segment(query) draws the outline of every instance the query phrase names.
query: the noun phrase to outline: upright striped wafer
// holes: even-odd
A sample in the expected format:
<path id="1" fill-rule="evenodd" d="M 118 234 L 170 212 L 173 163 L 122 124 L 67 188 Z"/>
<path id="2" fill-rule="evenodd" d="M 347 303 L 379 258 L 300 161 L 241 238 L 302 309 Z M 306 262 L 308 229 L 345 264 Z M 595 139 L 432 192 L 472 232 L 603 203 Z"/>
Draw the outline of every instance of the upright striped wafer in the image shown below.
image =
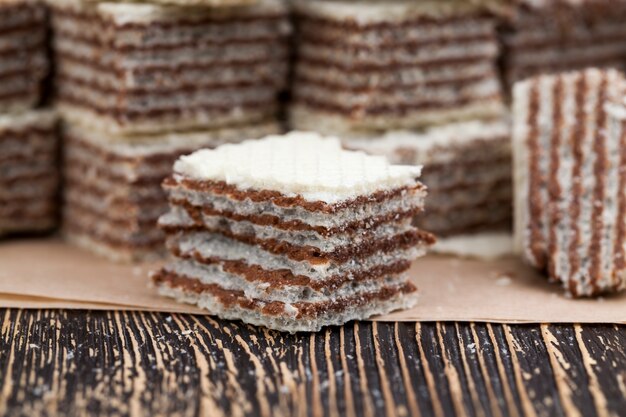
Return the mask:
<path id="1" fill-rule="evenodd" d="M 620 183 L 626 160 L 622 160 L 623 150 L 621 124 L 612 113 L 607 113 L 607 104 L 617 101 L 624 92 L 624 79 L 618 71 L 589 69 L 552 76 L 539 76 L 516 84 L 514 90 L 514 130 L 515 224 L 516 246 L 528 262 L 540 269 L 546 270 L 551 279 L 562 283 L 572 296 L 589 296 L 622 289 L 626 284 L 624 277 L 626 270 L 621 260 L 625 249 L 623 236 L 620 231 L 626 215 L 625 207 L 619 205 L 626 191 L 626 182 Z"/>

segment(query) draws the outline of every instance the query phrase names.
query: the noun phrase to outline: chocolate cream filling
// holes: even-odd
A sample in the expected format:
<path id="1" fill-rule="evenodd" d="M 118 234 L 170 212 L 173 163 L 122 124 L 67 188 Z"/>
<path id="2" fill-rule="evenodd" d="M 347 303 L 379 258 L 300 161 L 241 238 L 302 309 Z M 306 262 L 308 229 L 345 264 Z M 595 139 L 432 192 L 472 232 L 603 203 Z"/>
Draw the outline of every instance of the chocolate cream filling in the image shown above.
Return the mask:
<path id="1" fill-rule="evenodd" d="M 388 93 L 400 90 L 414 88 L 451 86 L 460 89 L 484 80 L 493 79 L 497 77 L 495 70 L 480 74 L 463 76 L 458 76 L 455 78 L 449 78 L 437 80 L 424 81 L 420 81 L 409 84 L 402 81 L 398 81 L 390 84 L 371 86 L 373 85 L 352 86 L 345 82 L 341 81 L 332 81 L 306 75 L 296 69 L 293 82 L 305 85 L 319 86 L 328 89 L 335 89 L 342 92 L 348 91 L 356 94 L 371 93 L 373 89 L 378 92 L 383 92 Z"/>
<path id="2" fill-rule="evenodd" d="M 351 33 L 363 31 L 387 29 L 400 29 L 409 28 L 416 25 L 430 24 L 445 25 L 459 25 L 466 24 L 475 20 L 480 20 L 484 21 L 485 18 L 491 18 L 490 14 L 486 11 L 477 9 L 474 11 L 469 11 L 457 16 L 431 16 L 425 15 L 402 19 L 392 18 L 388 21 L 370 22 L 364 23 L 354 19 L 332 19 L 309 13 L 302 11 L 296 10 L 296 15 L 297 19 L 306 21 L 321 26 L 319 27 L 327 26 L 332 28 L 350 30 Z"/>
<path id="3" fill-rule="evenodd" d="M 266 57 L 243 60 L 239 59 L 221 60 L 208 63 L 196 63 L 192 62 L 182 63 L 174 68 L 170 66 L 153 64 L 130 68 L 104 65 L 100 63 L 80 57 L 73 56 L 65 52 L 57 50 L 55 53 L 57 60 L 63 60 L 77 63 L 84 66 L 92 68 L 98 71 L 114 74 L 123 79 L 128 72 L 137 75 L 144 75 L 154 73 L 161 75 L 165 73 L 171 73 L 173 77 L 179 75 L 184 71 L 188 69 L 198 70 L 210 68 L 213 69 L 217 68 L 246 67 L 262 64 L 283 63 L 288 59 L 287 53 L 277 53 L 275 50 L 273 54 Z"/>
<path id="4" fill-rule="evenodd" d="M 285 83 L 286 74 L 279 74 L 273 77 L 265 76 L 260 76 L 254 79 L 229 82 L 212 81 L 207 83 L 200 83 L 190 84 L 173 88 L 147 88 L 135 87 L 129 88 L 121 84 L 116 84 L 115 87 L 105 86 L 95 80 L 91 81 L 86 80 L 65 72 L 58 72 L 54 80 L 59 83 L 70 83 L 95 90 L 103 94 L 113 94 L 123 97 L 165 97 L 172 96 L 179 93 L 198 93 L 209 94 L 216 89 L 235 88 L 267 87 L 282 88 Z"/>
<path id="5" fill-rule="evenodd" d="M 425 191 L 425 186 L 417 181 L 414 185 L 396 188 L 391 190 L 381 191 L 332 204 L 321 201 L 312 201 L 306 200 L 301 196 L 287 196 L 277 191 L 248 189 L 244 190 L 223 181 L 199 180 L 186 177 L 175 178 L 169 177 L 163 181 L 164 188 L 174 188 L 179 186 L 188 190 L 209 194 L 224 195 L 231 199 L 242 201 L 248 199 L 254 202 L 270 202 L 281 207 L 288 207 L 299 206 L 309 211 L 333 214 L 345 209 L 359 206 L 370 203 L 381 203 L 392 198 L 401 196 L 407 192 Z"/>
<path id="6" fill-rule="evenodd" d="M 315 66 L 332 67 L 345 72 L 348 74 L 354 72 L 365 72 L 392 71 L 398 69 L 408 69 L 413 68 L 417 70 L 422 69 L 430 69 L 440 67 L 448 67 L 453 65 L 461 67 L 465 64 L 473 64 L 487 62 L 494 62 L 495 58 L 490 54 L 480 54 L 469 55 L 461 57 L 455 57 L 441 58 L 436 60 L 413 63 L 402 63 L 398 62 L 377 64 L 371 63 L 360 63 L 356 62 L 347 64 L 322 58 L 306 56 L 298 56 L 298 62 L 302 63 L 307 62 Z"/>
<path id="7" fill-rule="evenodd" d="M 323 237 L 330 237 L 339 233 L 356 233 L 359 231 L 376 228 L 384 223 L 397 222 L 414 216 L 421 212 L 423 208 L 417 208 L 412 210 L 391 212 L 380 216 L 367 218 L 362 220 L 351 222 L 340 227 L 328 228 L 321 226 L 316 226 L 310 225 L 299 220 L 294 220 L 286 221 L 277 216 L 266 214 L 240 214 L 230 211 L 221 211 L 207 205 L 201 207 L 192 205 L 188 200 L 170 200 L 171 205 L 183 208 L 186 212 L 195 222 L 199 226 L 203 224 L 202 215 L 219 216 L 238 221 L 247 221 L 254 224 L 264 226 L 271 226 L 282 230 L 293 231 L 313 231 L 319 234 Z"/>
<path id="8" fill-rule="evenodd" d="M 281 316 L 285 314 L 285 303 L 277 301 L 267 301 L 247 298 L 243 291 L 226 290 L 216 284 L 205 284 L 196 279 L 180 275 L 161 269 L 152 275 L 152 281 L 157 286 L 165 286 L 176 289 L 197 294 L 208 294 L 216 298 L 226 308 L 238 307 L 244 309 L 257 311 L 270 316 Z M 411 283 L 407 282 L 398 286 L 385 286 L 376 291 L 324 302 L 306 302 L 292 303 L 291 307 L 297 309 L 296 319 L 316 318 L 323 315 L 338 313 L 350 308 L 360 307 L 374 301 L 385 301 L 397 296 L 412 293 L 418 289 Z"/>
<path id="9" fill-rule="evenodd" d="M 385 51 L 392 49 L 401 49 L 409 51 L 416 51 L 421 48 L 436 46 L 462 46 L 465 44 L 474 44 L 481 42 L 496 44 L 497 39 L 494 33 L 486 34 L 467 35 L 463 37 L 456 36 L 446 37 L 439 37 L 422 40 L 412 40 L 408 42 L 387 42 L 382 45 L 378 44 L 371 45 L 366 43 L 347 43 L 340 40 L 330 40 L 325 38 L 317 33 L 301 33 L 297 41 L 311 45 L 341 49 L 349 53 Z"/>
<path id="10" fill-rule="evenodd" d="M 416 229 L 395 235 L 390 238 L 364 242 L 358 245 L 340 247 L 331 252 L 324 252 L 317 248 L 310 246 L 297 246 L 287 242 L 274 239 L 260 239 L 253 235 L 243 235 L 235 234 L 226 229 L 212 229 L 196 226 L 181 226 L 177 225 L 171 226 L 160 224 L 161 229 L 168 235 L 174 235 L 187 232 L 204 232 L 218 234 L 243 243 L 256 246 L 270 253 L 277 255 L 283 255 L 295 261 L 307 262 L 314 265 L 326 264 L 332 262 L 336 264 L 341 264 L 351 261 L 366 258 L 376 253 L 386 253 L 397 250 L 418 246 L 434 244 L 436 240 L 432 234 Z"/>
<path id="11" fill-rule="evenodd" d="M 409 269 L 411 265 L 411 261 L 405 259 L 394 262 L 390 264 L 378 265 L 370 269 L 353 272 L 350 276 L 344 275 L 334 275 L 322 280 L 315 280 L 303 275 L 296 275 L 288 269 L 272 270 L 265 269 L 258 265 L 252 265 L 242 260 L 229 260 L 217 257 L 206 257 L 196 250 L 184 252 L 178 247 L 169 247 L 170 252 L 175 256 L 181 259 L 192 260 L 201 264 L 219 264 L 225 272 L 241 276 L 248 282 L 260 282 L 269 284 L 267 291 L 281 289 L 285 287 L 296 286 L 308 287 L 316 291 L 334 291 L 351 282 L 361 282 L 374 280 L 386 276 L 399 274 Z"/>

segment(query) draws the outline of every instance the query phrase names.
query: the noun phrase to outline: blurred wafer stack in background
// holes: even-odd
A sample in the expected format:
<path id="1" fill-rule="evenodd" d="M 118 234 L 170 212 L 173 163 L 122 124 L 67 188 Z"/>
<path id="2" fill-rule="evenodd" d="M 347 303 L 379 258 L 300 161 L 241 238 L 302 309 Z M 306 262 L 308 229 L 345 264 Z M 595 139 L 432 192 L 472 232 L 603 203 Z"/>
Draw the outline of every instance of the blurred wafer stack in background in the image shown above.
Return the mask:
<path id="1" fill-rule="evenodd" d="M 49 70 L 46 45 L 46 11 L 43 5 L 34 0 L 5 0 L 0 3 L 0 235 L 7 234 L 47 231 L 55 227 L 57 222 L 58 150 L 55 115 L 50 111 L 35 109 L 43 103 L 44 82 Z"/>
<path id="2" fill-rule="evenodd" d="M 42 97 L 43 81 L 48 73 L 49 67 L 46 49 L 46 11 L 42 4 L 34 0 L 5 0 L 0 3 L 0 113 L 26 111 L 40 104 Z"/>
<path id="3" fill-rule="evenodd" d="M 516 0 L 511 3 L 502 27 L 503 57 L 503 76 L 509 89 L 517 81 L 537 75 L 584 68 L 592 66 L 623 69 L 626 62 L 626 1 L 622 0 Z"/>
<path id="4" fill-rule="evenodd" d="M 296 0 L 294 4 L 297 22 L 296 49 L 291 112 L 292 126 L 296 128 L 322 130 L 334 133 L 357 130 L 378 130 L 413 128 L 475 118 L 490 118 L 502 116 L 504 108 L 496 63 L 498 52 L 496 21 L 478 4 L 462 1 L 370 1 Z"/>
<path id="5" fill-rule="evenodd" d="M 390 131 L 379 137 L 360 137 L 344 138 L 344 147 L 363 150 L 370 154 L 386 156 L 391 163 L 402 165 L 424 165 L 421 179 L 428 185 L 428 197 L 425 204 L 425 212 L 416 217 L 415 222 L 418 227 L 432 232 L 438 236 L 438 242 L 432 249 L 439 252 L 492 257 L 508 253 L 511 249 L 509 237 L 512 223 L 511 152 L 509 125 L 504 121 L 485 122 L 471 121 L 432 127 L 420 133 L 407 131 Z M 476 233 L 480 233 L 480 238 L 476 238 Z"/>
<path id="6" fill-rule="evenodd" d="M 162 180 L 171 173 L 172 165 L 177 157 L 201 148 L 213 148 L 223 143 L 236 142 L 249 138 L 257 138 L 281 131 L 277 122 L 266 122 L 240 127 L 223 128 L 204 132 L 184 132 L 145 136 L 135 136 L 131 142 L 100 132 L 95 132 L 77 125 L 67 125 L 64 132 L 65 158 L 64 170 L 65 178 L 65 206 L 63 216 L 65 232 L 69 240 L 96 253 L 117 261 L 147 260 L 160 256 L 163 252 L 164 235 L 156 226 L 157 218 L 167 210 L 166 197 L 161 187 Z"/>
<path id="7" fill-rule="evenodd" d="M 65 167 L 67 182 L 65 189 L 64 231 L 68 239 L 115 260 L 139 260 L 158 256 L 163 248 L 163 237 L 156 227 L 156 219 L 167 208 L 165 197 L 160 190 L 160 183 L 169 173 L 173 162 L 178 156 L 202 148 L 264 136 L 279 131 L 278 118 L 279 94 L 286 87 L 288 67 L 288 41 L 291 30 L 286 5 L 280 0 L 260 0 L 251 6 L 219 7 L 163 5 L 154 3 L 107 2 L 89 3 L 77 0 L 52 1 L 53 44 L 56 60 L 56 104 L 64 121 Z"/>
<path id="8" fill-rule="evenodd" d="M 263 0 L 251 7 L 192 8 L 139 3 L 104 3 L 88 4 L 78 0 L 59 0 L 53 2 L 54 47 L 57 66 L 56 83 L 58 107 L 65 120 L 120 134 L 151 133 L 197 129 L 206 129 L 261 121 L 274 116 L 277 109 L 277 94 L 286 84 L 289 25 L 286 8 L 280 0 Z"/>
<path id="9" fill-rule="evenodd" d="M 296 57 L 292 93 L 294 98 L 290 113 L 292 127 L 320 131 L 341 136 L 346 147 L 386 156 L 394 163 L 425 166 L 423 181 L 430 189 L 425 211 L 415 221 L 443 238 L 434 249 L 472 254 L 465 249 L 478 246 L 468 236 L 489 234 L 488 242 L 479 247 L 489 247 L 494 237 L 501 243 L 496 246 L 510 250 L 511 198 L 509 130 L 497 62 L 499 55 L 496 9 L 491 7 L 497 2 L 452 0 L 415 2 L 400 0 L 390 1 L 296 1 Z M 476 255 L 493 256 L 488 248 Z"/>

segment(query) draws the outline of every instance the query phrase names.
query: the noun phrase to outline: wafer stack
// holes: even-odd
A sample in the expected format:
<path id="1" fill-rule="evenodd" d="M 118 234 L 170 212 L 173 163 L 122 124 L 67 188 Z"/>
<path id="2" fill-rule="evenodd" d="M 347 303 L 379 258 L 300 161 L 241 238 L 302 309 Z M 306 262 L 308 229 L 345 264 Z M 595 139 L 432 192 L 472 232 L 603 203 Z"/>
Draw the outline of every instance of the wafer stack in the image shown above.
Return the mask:
<path id="1" fill-rule="evenodd" d="M 235 142 L 250 138 L 257 138 L 278 132 L 279 127 L 274 121 L 243 127 L 226 128 L 198 133 L 170 133 L 153 136 L 134 136 L 132 140 L 70 124 L 65 125 L 63 133 L 65 158 L 64 165 L 65 180 L 63 217 L 65 234 L 70 241 L 115 261 L 135 261 L 155 258 L 164 253 L 164 236 L 156 226 L 158 217 L 167 211 L 167 200 L 161 188 L 161 181 L 170 174 L 173 163 L 180 155 L 190 153 L 201 148 L 211 148 L 227 142 Z"/>
<path id="2" fill-rule="evenodd" d="M 47 74 L 49 65 L 47 60 L 45 40 L 46 30 L 46 9 L 36 0 L 0 0 L 0 235 L 18 233 L 46 231 L 55 227 L 57 219 L 57 189 L 59 178 L 57 162 L 58 146 L 56 132 L 56 117 L 51 111 L 31 110 L 42 102 L 43 80 Z"/>
<path id="3" fill-rule="evenodd" d="M 625 91 L 623 75 L 613 70 L 604 71 L 591 69 L 550 76 L 539 76 L 516 84 L 514 90 L 515 223 L 516 247 L 530 264 L 547 272 L 550 279 L 562 283 L 568 293 L 574 296 L 589 296 L 624 289 L 626 285 L 625 251 L 626 247 L 626 141 L 623 129 L 624 111 L 623 104 L 610 104 L 621 101 Z"/>
<path id="4" fill-rule="evenodd" d="M 45 34 L 46 36 L 45 10 L 39 2 L 32 0 L 5 0 L 0 3 L 0 113 L 7 112 L 16 112 L 28 110 L 37 105 L 41 101 L 42 82 L 48 71 L 48 62 L 46 57 Z"/>
<path id="5" fill-rule="evenodd" d="M 0 235 L 21 232 L 37 232 L 52 229 L 57 223 L 57 187 L 59 178 L 57 166 L 57 155 L 58 147 L 56 131 L 56 116 L 50 111 L 28 111 L 18 114 L 0 115 Z"/>
<path id="6" fill-rule="evenodd" d="M 562 71 L 580 69 L 591 66 L 623 68 L 626 61 L 626 28 L 623 23 L 626 19 L 626 0 L 517 0 L 513 3 L 510 18 L 503 28 L 504 58 L 505 79 L 510 86 L 516 81 L 532 76 Z"/>
<path id="7" fill-rule="evenodd" d="M 502 121 L 487 122 L 471 121 L 430 128 L 421 132 L 409 131 L 391 131 L 381 136 L 367 137 L 348 137 L 343 140 L 344 146 L 351 149 L 359 149 L 371 154 L 385 156 L 391 163 L 405 165 L 424 165 L 421 181 L 428 187 L 429 196 L 424 211 L 415 220 L 417 225 L 436 234 L 440 238 L 432 250 L 487 257 L 495 255 L 510 247 L 510 235 L 512 220 L 512 196 L 510 130 L 508 124 Z M 476 246 L 477 238 L 500 242 L 496 245 Z"/>
<path id="8" fill-rule="evenodd" d="M 291 121 L 295 128 L 335 133 L 354 130 L 402 129 L 476 118 L 492 118 L 502 114 L 503 108 L 499 78 L 495 63 L 499 51 L 494 19 L 485 15 L 480 3 L 451 0 L 422 2 L 395 0 L 390 2 L 374 1 L 343 1 L 323 0 L 315 1 L 295 0 L 295 12 L 297 17 L 296 60 L 292 93 L 294 101 L 291 111 Z"/>
<path id="9" fill-rule="evenodd" d="M 412 226 L 410 218 L 422 209 L 426 189 L 417 181 L 419 167 L 390 166 L 384 158 L 368 156 L 360 152 L 343 151 L 338 140 L 309 133 L 294 132 L 282 137 L 277 136 L 197 152 L 176 161 L 173 176 L 164 183 L 169 195 L 170 211 L 160 219 L 160 225 L 168 234 L 168 247 L 175 259 L 153 275 L 153 280 L 160 293 L 188 303 L 196 304 L 223 318 L 235 319 L 284 331 L 315 331 L 326 325 L 336 325 L 415 304 L 415 288 L 404 274 L 415 257 L 422 255 L 434 239 L 431 235 Z"/>
<path id="10" fill-rule="evenodd" d="M 56 86 L 58 107 L 66 120 L 118 134 L 139 134 L 218 127 L 263 121 L 276 114 L 279 93 L 285 86 L 287 70 L 287 46 L 290 29 L 287 10 L 281 0 L 259 0 L 258 4 L 248 7 L 192 8 L 140 3 L 86 3 L 79 0 L 54 0 L 52 4 L 52 20 L 55 33 L 54 46 L 57 62 Z"/>

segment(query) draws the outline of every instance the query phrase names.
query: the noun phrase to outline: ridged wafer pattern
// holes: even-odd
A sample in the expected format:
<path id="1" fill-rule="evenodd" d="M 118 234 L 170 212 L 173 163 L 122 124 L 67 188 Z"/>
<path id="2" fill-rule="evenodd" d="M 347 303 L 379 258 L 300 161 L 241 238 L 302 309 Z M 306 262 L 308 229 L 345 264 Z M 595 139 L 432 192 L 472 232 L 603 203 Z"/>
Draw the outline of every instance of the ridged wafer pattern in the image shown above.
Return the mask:
<path id="1" fill-rule="evenodd" d="M 420 166 L 410 167 L 391 166 L 384 157 L 368 155 L 364 153 L 343 150 L 337 138 L 324 138 L 315 133 L 301 132 L 294 131 L 283 136 L 269 136 L 260 141 L 246 141 L 240 144 L 225 145 L 215 150 L 202 150 L 188 156 L 183 156 L 174 166 L 175 171 L 192 178 L 200 180 L 225 181 L 242 189 L 251 188 L 280 191 L 285 194 L 297 194 L 309 200 L 336 203 L 390 188 L 396 188 L 412 184 L 420 174 L 421 170 Z"/>

